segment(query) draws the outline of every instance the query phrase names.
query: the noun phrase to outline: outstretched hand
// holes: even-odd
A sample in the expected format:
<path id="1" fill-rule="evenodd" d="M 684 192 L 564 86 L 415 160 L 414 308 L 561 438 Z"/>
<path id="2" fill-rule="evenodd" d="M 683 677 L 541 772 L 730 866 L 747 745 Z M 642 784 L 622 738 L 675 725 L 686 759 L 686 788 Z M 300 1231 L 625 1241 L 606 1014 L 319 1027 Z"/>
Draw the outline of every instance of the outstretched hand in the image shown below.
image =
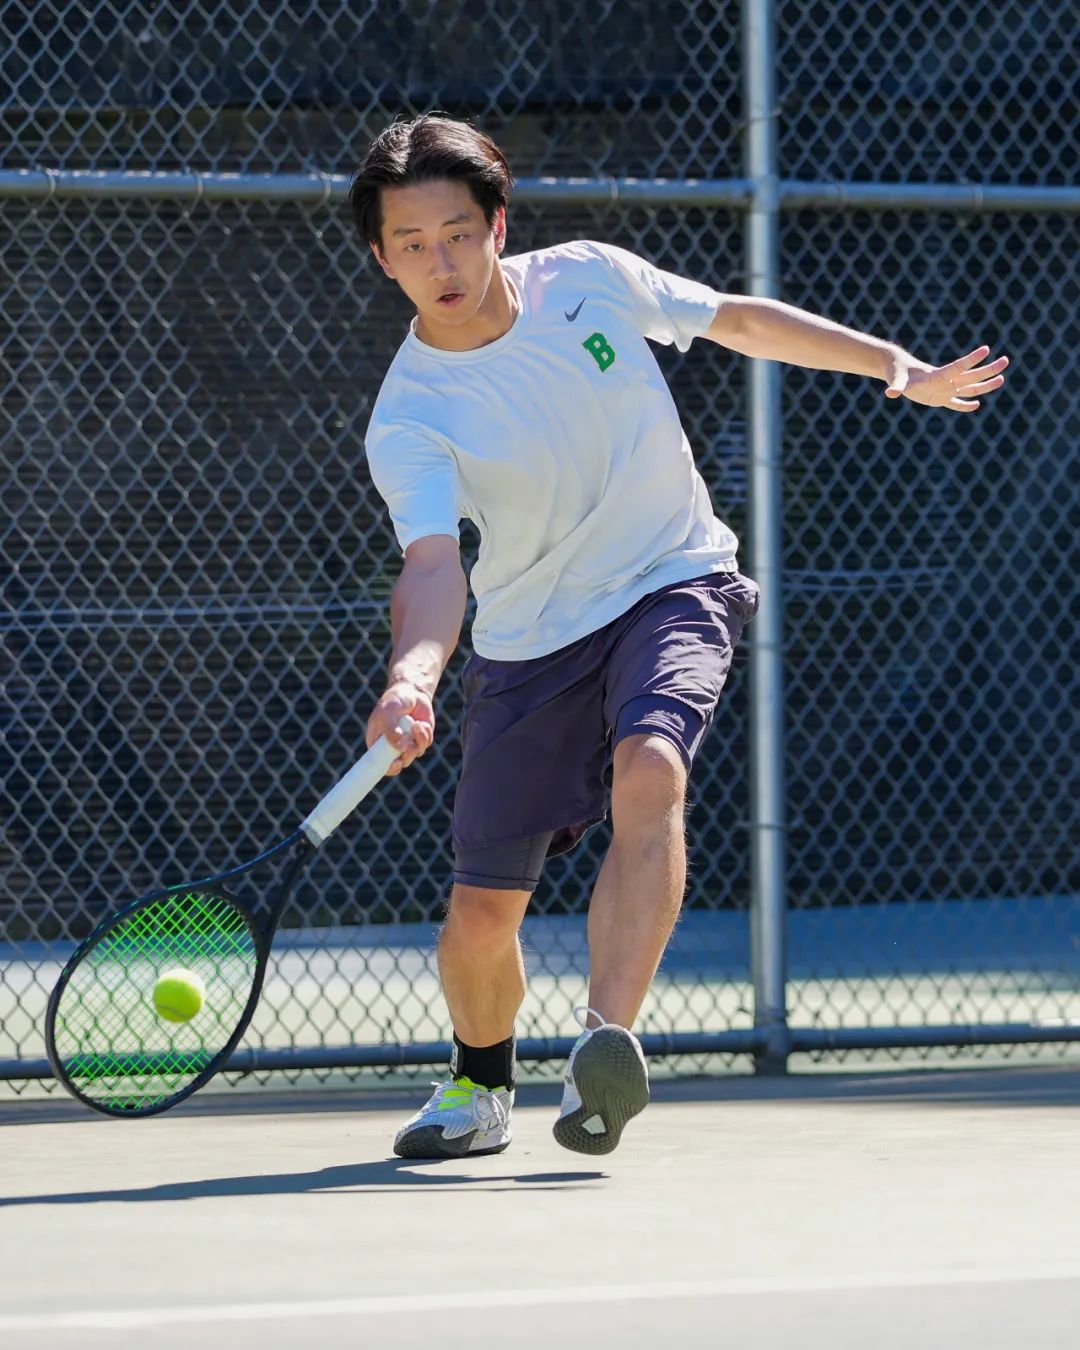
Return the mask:
<path id="1" fill-rule="evenodd" d="M 984 345 L 948 364 L 935 368 L 900 352 L 892 362 L 885 397 L 896 399 L 902 396 L 924 405 L 968 413 L 976 411 L 980 406 L 979 397 L 999 388 L 1004 382 L 1003 371 L 1009 363 L 1008 356 L 1002 356 L 984 366 L 979 365 L 989 354 L 990 348 Z"/>

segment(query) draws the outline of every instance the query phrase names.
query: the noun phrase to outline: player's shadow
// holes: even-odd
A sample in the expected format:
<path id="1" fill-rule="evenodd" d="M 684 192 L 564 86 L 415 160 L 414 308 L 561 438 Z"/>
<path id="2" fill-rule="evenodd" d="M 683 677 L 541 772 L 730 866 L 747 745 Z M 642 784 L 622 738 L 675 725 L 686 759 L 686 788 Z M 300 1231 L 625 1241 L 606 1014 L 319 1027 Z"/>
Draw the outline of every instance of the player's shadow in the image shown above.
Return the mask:
<path id="1" fill-rule="evenodd" d="M 584 1183 L 606 1179 L 607 1173 L 588 1170 L 473 1176 L 447 1171 L 453 1160 L 439 1161 L 437 1172 L 418 1172 L 412 1169 L 428 1164 L 394 1158 L 381 1161 L 325 1167 L 316 1171 L 216 1178 L 123 1189 L 94 1190 L 0 1198 L 0 1208 L 22 1206 L 84 1204 L 116 1202 L 167 1202 L 207 1198 L 315 1193 L 393 1193 L 403 1186 L 452 1189 L 463 1187 L 480 1191 L 581 1189 Z"/>

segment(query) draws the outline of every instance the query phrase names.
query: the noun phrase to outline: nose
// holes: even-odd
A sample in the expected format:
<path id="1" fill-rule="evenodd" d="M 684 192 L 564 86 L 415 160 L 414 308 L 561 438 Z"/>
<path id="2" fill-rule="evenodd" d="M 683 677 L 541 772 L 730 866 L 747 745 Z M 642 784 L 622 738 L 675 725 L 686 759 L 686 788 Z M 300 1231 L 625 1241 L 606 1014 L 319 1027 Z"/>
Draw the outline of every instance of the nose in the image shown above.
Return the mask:
<path id="1" fill-rule="evenodd" d="M 443 244 L 437 244 L 432 247 L 429 255 L 430 261 L 430 275 L 433 280 L 440 280 L 451 277 L 454 273 L 454 268 L 448 247 Z"/>

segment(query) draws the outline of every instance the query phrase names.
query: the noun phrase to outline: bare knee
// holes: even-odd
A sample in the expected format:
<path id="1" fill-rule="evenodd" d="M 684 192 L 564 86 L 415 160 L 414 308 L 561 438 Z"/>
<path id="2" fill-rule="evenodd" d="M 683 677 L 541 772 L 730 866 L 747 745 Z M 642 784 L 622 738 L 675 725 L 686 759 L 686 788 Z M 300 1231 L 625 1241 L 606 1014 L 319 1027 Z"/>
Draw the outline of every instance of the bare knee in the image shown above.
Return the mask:
<path id="1" fill-rule="evenodd" d="M 481 949 L 497 948 L 511 942 L 516 935 L 530 898 L 530 892 L 497 889 L 455 884 L 450 895 L 444 933 L 465 947 Z"/>
<path id="2" fill-rule="evenodd" d="M 613 823 L 617 832 L 621 823 L 638 826 L 645 820 L 654 820 L 673 811 L 682 811 L 685 803 L 687 772 L 681 753 L 671 741 L 659 735 L 641 734 L 627 737 L 616 746 L 613 767 L 612 808 Z"/>

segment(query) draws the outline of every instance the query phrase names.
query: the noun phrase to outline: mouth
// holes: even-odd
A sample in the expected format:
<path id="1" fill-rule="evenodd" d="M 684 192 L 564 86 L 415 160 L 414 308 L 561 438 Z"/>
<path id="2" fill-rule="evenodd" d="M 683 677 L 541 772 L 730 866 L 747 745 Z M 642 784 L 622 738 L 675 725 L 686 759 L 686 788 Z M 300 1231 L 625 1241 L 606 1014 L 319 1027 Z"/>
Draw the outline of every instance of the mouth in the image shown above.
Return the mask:
<path id="1" fill-rule="evenodd" d="M 463 293 L 454 291 L 448 291 L 439 296 L 437 300 L 438 307 L 451 308 L 457 305 L 463 298 Z"/>

